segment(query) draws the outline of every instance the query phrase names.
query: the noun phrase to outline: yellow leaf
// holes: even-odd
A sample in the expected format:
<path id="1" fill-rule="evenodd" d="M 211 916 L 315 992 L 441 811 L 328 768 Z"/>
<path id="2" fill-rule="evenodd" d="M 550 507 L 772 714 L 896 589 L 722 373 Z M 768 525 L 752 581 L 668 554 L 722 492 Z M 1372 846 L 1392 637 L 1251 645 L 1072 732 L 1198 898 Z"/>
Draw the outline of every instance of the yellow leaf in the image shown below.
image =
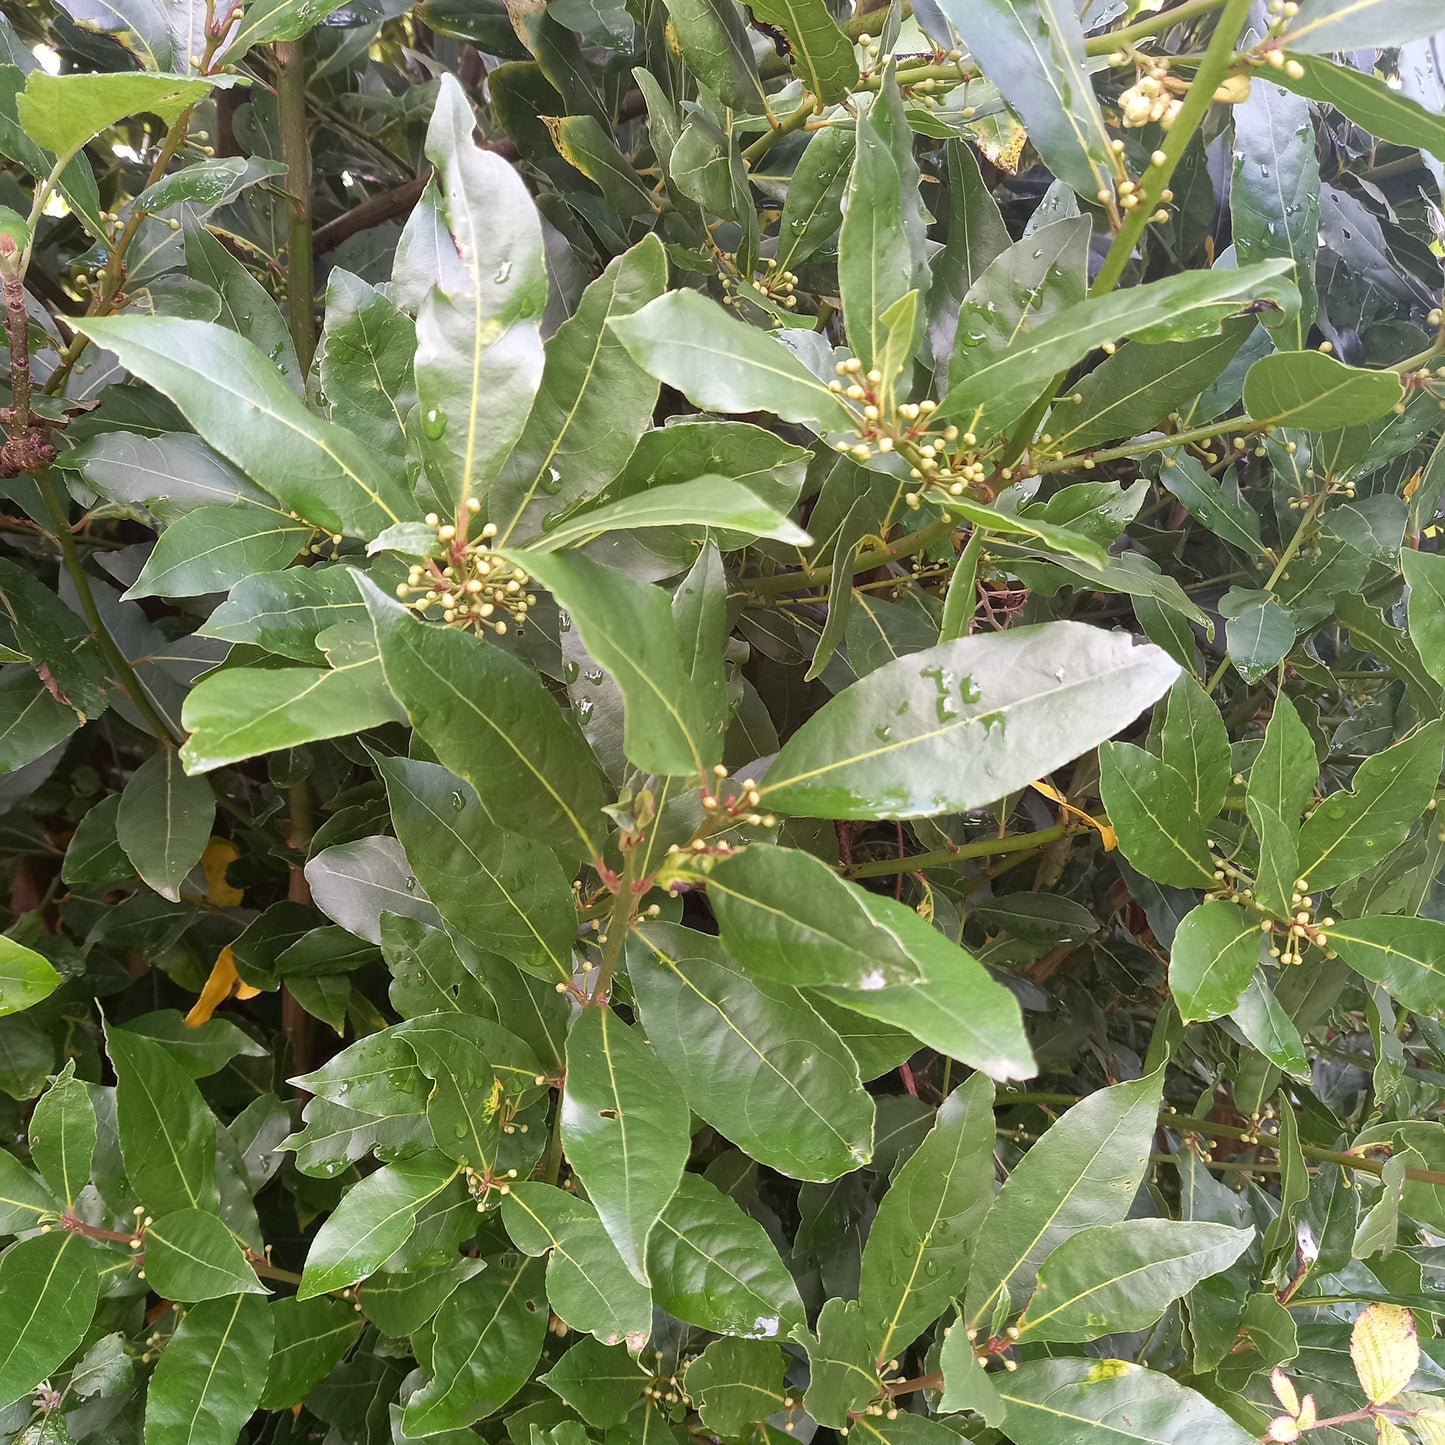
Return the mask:
<path id="1" fill-rule="evenodd" d="M 207 897 L 211 903 L 219 907 L 227 908 L 239 906 L 243 900 L 243 892 L 227 883 L 226 874 L 229 864 L 238 858 L 239 853 L 234 843 L 227 840 L 212 838 L 202 854 L 201 863 L 207 887 Z"/>
<path id="2" fill-rule="evenodd" d="M 187 1028 L 197 1028 L 211 1019 L 217 1006 L 232 996 L 242 999 L 254 997 L 259 993 L 258 989 L 242 981 L 237 973 L 232 949 L 228 946 L 222 949 L 200 994 L 185 1019 Z"/>
<path id="3" fill-rule="evenodd" d="M 1114 851 L 1117 846 L 1117 838 L 1115 832 L 1110 825 L 1069 803 L 1061 793 L 1051 785 L 1042 781 L 1035 781 L 1031 785 L 1034 789 L 1055 802 L 1066 815 L 1075 818 L 1098 831 L 1106 851 Z"/>
<path id="4" fill-rule="evenodd" d="M 1403 1390 L 1418 1368 L 1420 1353 L 1413 1314 L 1408 1309 L 1390 1304 L 1376 1303 L 1368 1306 L 1355 1322 L 1351 1336 L 1350 1353 L 1359 1381 L 1369 1400 L 1375 1404 L 1388 1403 Z"/>
<path id="5" fill-rule="evenodd" d="M 1377 1438 L 1377 1445 L 1410 1445 L 1409 1437 L 1391 1419 L 1378 1415 L 1375 1419 Z"/>

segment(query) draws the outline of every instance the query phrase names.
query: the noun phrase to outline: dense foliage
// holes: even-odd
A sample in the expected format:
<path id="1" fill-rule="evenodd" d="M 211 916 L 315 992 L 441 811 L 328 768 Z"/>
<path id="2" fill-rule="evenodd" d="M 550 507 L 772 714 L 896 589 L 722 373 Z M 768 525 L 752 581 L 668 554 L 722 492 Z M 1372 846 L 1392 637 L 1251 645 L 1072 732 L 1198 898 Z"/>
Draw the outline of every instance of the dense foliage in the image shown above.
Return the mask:
<path id="1" fill-rule="evenodd" d="M 1433 520 L 1445 494 L 1445 338 L 1440 303 L 1445 74 L 1440 0 L 1088 0 L 914 0 L 843 16 L 832 0 L 247 0 L 60 0 L 8 8 L 0 29 L 0 262 L 9 349 L 0 577 L 0 850 L 9 906 L 0 975 L 0 1437 L 45 1445 L 516 1441 L 516 1445 L 857 1438 L 886 1445 L 1245 1445 L 1252 1440 L 1445 1442 L 1445 1121 L 1445 834 L 1435 812 L 1445 750 L 1445 571 Z"/>

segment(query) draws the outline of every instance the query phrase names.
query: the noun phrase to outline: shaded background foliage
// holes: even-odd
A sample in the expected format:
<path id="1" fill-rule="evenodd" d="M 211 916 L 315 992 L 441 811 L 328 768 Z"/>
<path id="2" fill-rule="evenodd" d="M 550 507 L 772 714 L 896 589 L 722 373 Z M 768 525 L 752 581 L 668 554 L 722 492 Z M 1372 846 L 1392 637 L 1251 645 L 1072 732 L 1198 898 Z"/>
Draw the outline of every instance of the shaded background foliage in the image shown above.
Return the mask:
<path id="1" fill-rule="evenodd" d="M 1436 799 L 1445 747 L 1440 270 L 1445 87 L 1437 0 L 1187 0 L 1165 11 L 1120 0 L 944 0 L 857 12 L 811 2 L 255 0 L 229 14 L 191 0 L 8 7 L 0 24 L 0 248 L 10 347 L 0 598 L 0 846 L 9 898 L 0 969 L 0 1435 L 39 1442 L 783 1440 L 1089 1442 L 1440 1441 L 1445 923 Z"/>

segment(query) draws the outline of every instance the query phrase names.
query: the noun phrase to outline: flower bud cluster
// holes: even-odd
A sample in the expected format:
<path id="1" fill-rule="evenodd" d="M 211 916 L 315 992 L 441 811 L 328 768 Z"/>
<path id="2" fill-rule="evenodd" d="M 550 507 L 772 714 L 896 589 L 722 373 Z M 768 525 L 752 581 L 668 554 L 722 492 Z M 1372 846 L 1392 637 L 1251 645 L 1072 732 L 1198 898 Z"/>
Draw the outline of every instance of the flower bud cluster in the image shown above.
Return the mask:
<path id="1" fill-rule="evenodd" d="M 434 512 L 426 517 L 427 525 L 436 528 L 438 542 L 447 550 L 442 564 L 435 560 L 409 568 L 407 582 L 397 585 L 396 595 L 425 617 L 439 607 L 443 623 L 506 634 L 509 616 L 520 626 L 537 600 L 527 589 L 531 577 L 505 557 L 492 552 L 490 544 L 498 531 L 494 523 L 486 523 L 475 542 L 462 539 L 455 524 L 443 522 Z M 470 499 L 466 510 L 473 515 L 479 508 L 476 499 Z"/>

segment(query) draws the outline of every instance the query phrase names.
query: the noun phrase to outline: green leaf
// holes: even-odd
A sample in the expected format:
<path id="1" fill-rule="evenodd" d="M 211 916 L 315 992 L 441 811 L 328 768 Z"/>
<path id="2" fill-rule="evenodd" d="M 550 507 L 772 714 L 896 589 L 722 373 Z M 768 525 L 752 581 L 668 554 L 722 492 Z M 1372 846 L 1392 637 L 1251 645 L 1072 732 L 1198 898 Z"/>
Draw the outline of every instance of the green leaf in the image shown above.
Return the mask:
<path id="1" fill-rule="evenodd" d="M 24 90 L 17 99 L 18 115 L 28 138 L 60 156 L 71 156 L 92 138 L 121 119 L 140 113 L 155 114 L 168 124 L 209 93 L 213 81 L 178 75 L 127 72 L 51 74 L 38 68 L 29 74 Z"/>
<path id="2" fill-rule="evenodd" d="M 186 270 L 189 277 L 214 292 L 221 302 L 217 318 L 223 326 L 244 337 L 273 360 L 293 390 L 299 394 L 305 384 L 285 317 L 268 291 L 224 245 L 206 229 L 193 211 L 184 220 Z"/>
<path id="3" fill-rule="evenodd" d="M 971 1328 L 988 1327 L 996 1305 L 1021 1306 L 1031 1293 L 1039 1267 L 1062 1241 L 1083 1227 L 1123 1220 L 1146 1169 L 1164 1080 L 1161 1072 L 1097 1091 L 1062 1115 L 1026 1154 L 995 1197 L 975 1244 L 965 1315 Z"/>
<path id="4" fill-rule="evenodd" d="M 248 505 L 198 508 L 169 525 L 158 540 L 137 581 L 124 595 L 124 600 L 153 596 L 190 597 L 227 590 L 252 574 L 282 569 L 309 543 L 314 531 L 279 512 L 270 512 Z"/>
<path id="5" fill-rule="evenodd" d="M 554 983 L 571 980 L 571 954 L 576 932 L 576 909 L 566 875 L 552 852 L 525 834 L 503 831 L 489 822 L 468 785 L 438 764 L 378 756 L 375 764 L 386 785 L 394 827 L 416 878 L 448 923 L 464 937 L 501 955 L 523 968 Z"/>
<path id="6" fill-rule="evenodd" d="M 880 364 L 888 341 L 885 314 L 908 293 L 924 289 L 927 278 L 925 226 L 919 191 L 919 170 L 913 155 L 913 140 L 898 87 L 895 62 L 888 64 L 871 107 L 859 116 L 853 166 L 845 195 L 839 242 L 838 277 L 849 341 L 865 372 Z M 911 359 L 917 332 L 912 326 L 901 350 L 903 360 Z M 885 384 L 891 387 L 894 367 L 885 372 Z"/>
<path id="7" fill-rule="evenodd" d="M 209 839 L 215 815 L 215 800 L 210 784 L 203 779 L 186 776 L 176 749 L 163 744 L 135 771 L 122 793 L 117 818 L 117 838 L 136 870 L 149 885 L 168 899 L 178 901 L 180 884 L 199 862 Z"/>
<path id="8" fill-rule="evenodd" d="M 77 1350 L 91 1325 L 98 1293 L 98 1277 L 91 1246 L 80 1235 L 60 1232 L 36 1235 L 11 1245 L 0 1257 L 0 1405 L 7 1407 L 25 1397 Z"/>
<path id="9" fill-rule="evenodd" d="M 933 418 L 937 422 L 950 421 L 983 439 L 1009 427 L 1025 412 L 1057 374 L 1075 365 L 1097 347 L 1133 336 L 1150 342 L 1194 339 L 1211 334 L 1247 301 L 1271 296 L 1293 289 L 1278 280 L 1289 263 L 1272 260 L 1246 269 L 1182 274 L 1085 300 L 1030 332 L 997 360 L 977 370 L 948 392 Z"/>
<path id="10" fill-rule="evenodd" d="M 798 987 L 828 984 L 857 989 L 918 982 L 925 978 L 919 960 L 909 955 L 906 942 L 870 913 L 868 896 L 818 859 L 803 851 L 755 844 L 714 862 L 705 874 L 709 898 L 725 949 L 748 969 L 768 979 Z"/>
<path id="11" fill-rule="evenodd" d="M 620 1346 L 608 1347 L 590 1336 L 584 1338 L 566 1352 L 553 1368 L 538 1378 L 590 1424 L 599 1428 L 621 1425 L 632 1410 L 644 1397 L 643 1393 L 653 1378 Z"/>
<path id="12" fill-rule="evenodd" d="M 880 1363 L 900 1354 L 967 1285 L 975 1233 L 993 1201 L 994 1095 L 992 1082 L 976 1073 L 943 1102 L 930 1132 L 895 1175 L 871 1225 L 862 1259 L 859 1302 Z"/>
<path id="13" fill-rule="evenodd" d="M 1300 873 L 1312 889 L 1328 888 L 1364 873 L 1399 845 L 1429 805 L 1440 778 L 1442 751 L 1445 747 L 1445 722 L 1430 722 L 1404 740 L 1362 761 L 1352 780 L 1352 790 L 1333 793 L 1318 806 L 1304 825 L 1299 839 Z"/>
<path id="14" fill-rule="evenodd" d="M 57 460 L 57 465 L 76 470 L 99 495 L 126 508 L 140 507 L 167 524 L 199 507 L 248 502 L 262 508 L 274 508 L 275 500 L 212 450 L 198 437 L 188 433 L 164 433 L 154 436 L 116 431 L 98 433 Z"/>
<path id="15" fill-rule="evenodd" d="M 512 1264 L 504 1271 L 498 1263 L 461 1284 L 443 1304 L 437 1316 L 430 1382 L 406 1404 L 402 1428 L 409 1438 L 462 1428 L 500 1408 L 527 1383 L 546 1337 L 548 1316 L 541 1264 L 512 1256 Z"/>
<path id="16" fill-rule="evenodd" d="M 440 173 L 446 222 L 462 265 L 441 273 L 417 315 L 415 370 L 426 471 L 441 500 L 460 516 L 467 497 L 486 500 L 488 489 L 522 431 L 543 373 L 543 350 L 539 328 L 548 293 L 540 219 L 523 182 L 510 163 L 474 144 L 475 115 L 456 77 L 444 74 L 427 135 L 426 155 Z"/>
<path id="17" fill-rule="evenodd" d="M 364 605 L 358 596 L 352 569 L 346 566 L 299 566 L 280 571 L 261 571 L 243 578 L 231 590 L 228 597 L 197 630 L 199 635 L 236 643 L 252 643 L 272 653 L 308 664 L 323 664 L 326 657 L 316 643 L 317 634 L 330 627 L 362 618 Z"/>
<path id="18" fill-rule="evenodd" d="M 1161 737 L 1162 760 L 1192 784 L 1194 812 L 1207 821 L 1216 817 L 1222 809 L 1232 772 L 1228 733 L 1218 709 L 1192 676 L 1182 676 L 1169 693 Z"/>
<path id="19" fill-rule="evenodd" d="M 498 1078 L 480 1046 L 458 1033 L 420 1028 L 405 1032 L 405 1043 L 414 1053 L 422 1071 L 433 1084 L 426 1102 L 426 1116 L 438 1149 L 459 1164 L 480 1172 L 497 1168 L 501 1130 L 500 1109 L 485 1087 L 488 1080 Z"/>
<path id="20" fill-rule="evenodd" d="M 1145 1330 L 1161 1316 L 1171 1301 L 1182 1297 L 1202 1280 L 1226 1270 L 1252 1243 L 1255 1231 L 1202 1222 L 1179 1222 L 1163 1219 L 1142 1219 L 1080 1230 L 1060 1244 L 1039 1269 L 1038 1289 L 1018 1324 L 1021 1336 L 1035 1340 L 1086 1341 L 1107 1334 Z"/>
<path id="21" fill-rule="evenodd" d="M 998 1392 L 1007 1407 L 1006 1430 L 1017 1445 L 1187 1445 L 1247 1445 L 1257 1439 L 1204 1396 L 1142 1366 L 1119 1360 L 1056 1359 L 1029 1361 L 1011 1375 L 999 1377 Z"/>
<path id="22" fill-rule="evenodd" d="M 628 1271 L 591 1204 L 549 1184 L 532 1182 L 513 1184 L 503 1203 L 503 1220 L 516 1245 L 531 1256 L 547 1255 L 547 1297 L 554 1312 L 573 1328 L 592 1333 L 605 1344 L 614 1344 L 625 1338 L 634 1349 L 651 1333 L 652 1308 L 649 1293 Z"/>
<path id="23" fill-rule="evenodd" d="M 985 0 L 982 4 L 945 0 L 940 9 L 985 74 L 998 84 L 1010 106 L 1022 117 L 1030 138 L 1052 172 L 1092 202 L 1101 190 L 1111 190 L 1115 171 L 1109 139 L 1085 62 L 1084 37 L 1077 10 L 1065 0 Z"/>
<path id="24" fill-rule="evenodd" d="M 803 1404 L 810 1415 L 821 1424 L 835 1429 L 849 1424 L 849 1415 L 858 1413 L 880 1393 L 881 1385 L 875 1365 L 871 1332 L 858 1303 L 834 1297 L 827 1300 L 818 1314 L 816 1339 L 804 1327 L 796 1327 L 792 1337 L 806 1348 L 809 1360 L 809 1383 Z"/>
<path id="25" fill-rule="evenodd" d="M 543 533 L 545 518 L 599 492 L 620 471 L 652 417 L 659 387 L 629 354 L 611 328 L 611 321 L 632 315 L 664 292 L 667 262 L 662 244 L 651 234 L 617 258 L 587 287 L 575 311 L 547 341 L 541 382 L 520 437 L 494 483 L 489 511 L 498 528 L 499 545 L 527 541 Z"/>
<path id="26" fill-rule="evenodd" d="M 875 923 L 894 936 L 915 960 L 927 981 L 858 989 L 822 988 L 817 993 L 846 1008 L 905 1029 L 921 1042 L 1001 1080 L 1032 1077 L 1037 1068 L 1024 1030 L 1017 1000 L 1005 986 L 992 978 L 977 960 L 906 905 L 886 896 L 864 892 L 860 899 Z"/>
<path id="27" fill-rule="evenodd" d="M 1286 257 L 1293 265 L 1291 274 L 1302 298 L 1299 308 L 1290 307 L 1286 322 L 1275 332 L 1278 346 L 1305 348 L 1318 305 L 1314 278 L 1319 235 L 1320 177 L 1310 105 L 1270 77 L 1256 76 L 1244 101 L 1233 107 L 1234 129 L 1233 168 L 1230 192 L 1231 234 L 1241 266 L 1272 257 Z"/>
<path id="28" fill-rule="evenodd" d="M 1170 990 L 1185 1023 L 1216 1018 L 1234 1011 L 1260 963 L 1263 939 L 1257 915 L 1228 902 L 1214 899 L 1194 908 L 1181 922 L 1172 944 L 1169 977 Z"/>
<path id="29" fill-rule="evenodd" d="M 372 618 L 388 686 L 406 709 L 411 723 L 442 763 L 472 785 L 488 815 L 498 821 L 525 818 L 527 830 L 539 840 L 584 856 L 595 856 L 600 843 L 602 787 L 594 758 L 530 667 L 499 647 L 455 629 L 427 625 L 364 578 L 357 581 Z"/>
<path id="30" fill-rule="evenodd" d="M 1086 217 L 1072 216 L 1041 227 L 998 252 L 972 282 L 962 300 L 948 364 L 948 384 L 953 386 L 1002 355 L 1022 337 L 1069 307 L 1083 303 L 1087 290 L 1087 259 L 1091 225 Z"/>
<path id="31" fill-rule="evenodd" d="M 1428 1013 L 1440 1008 L 1442 983 L 1445 979 L 1445 924 L 1433 918 L 1374 916 L 1337 923 L 1328 929 L 1328 944 L 1361 976 L 1384 986 L 1404 1007 Z"/>
<path id="32" fill-rule="evenodd" d="M 0 1018 L 22 1012 L 45 999 L 59 987 L 62 981 L 61 976 L 45 958 L 9 937 L 0 934 Z"/>
<path id="33" fill-rule="evenodd" d="M 981 1356 L 975 1354 L 973 1344 L 968 1340 L 966 1330 L 956 1324 L 945 1328 L 943 1341 L 939 1354 L 939 1362 L 944 1379 L 944 1392 L 937 1409 L 944 1413 L 968 1410 L 982 1416 L 986 1424 L 996 1428 L 1003 1424 L 1007 1410 L 997 1395 L 996 1378 L 980 1367 Z"/>
<path id="34" fill-rule="evenodd" d="M 422 1114 L 426 1104 L 425 1077 L 401 1029 L 393 1028 L 368 1035 L 340 1051 L 319 1068 L 290 1081 L 306 1092 L 357 1111 L 382 1117 Z"/>
<path id="35" fill-rule="evenodd" d="M 84 333 L 116 354 L 131 373 L 170 397 L 206 441 L 291 510 L 329 532 L 368 539 L 388 525 L 415 518 L 420 507 L 380 457 L 344 428 L 315 418 L 293 394 L 273 362 L 247 340 L 213 323 L 155 316 L 116 316 L 86 320 Z"/>
<path id="36" fill-rule="evenodd" d="M 784 420 L 803 423 L 821 432 L 853 428 L 844 402 L 800 363 L 778 340 L 731 317 L 721 306 L 694 291 L 670 291 L 629 317 L 608 323 L 634 360 L 658 380 L 679 390 L 700 409 L 725 413 L 770 412 Z"/>
<path id="37" fill-rule="evenodd" d="M 274 1300 L 270 1307 L 274 1341 L 264 1388 L 257 1403 L 262 1410 L 283 1410 L 303 1400 L 356 1341 L 364 1327 L 364 1319 L 344 1300 L 319 1297 L 303 1301 L 292 1296 Z"/>
<path id="38" fill-rule="evenodd" d="M 1125 858 L 1156 881 L 1179 887 L 1212 888 L 1215 882 L 1213 862 L 1205 832 L 1206 822 L 1194 810 L 1194 790 L 1192 782 L 1166 763 L 1130 743 L 1105 743 L 1100 749 L 1100 793 Z"/>
<path id="39" fill-rule="evenodd" d="M 225 55 L 239 57 L 252 47 L 264 42 L 295 40 L 305 35 L 341 7 L 345 0 L 250 0 L 235 27 L 226 33 Z"/>
<path id="40" fill-rule="evenodd" d="M 273 1322 L 266 1300 L 248 1294 L 206 1301 L 188 1310 L 164 1350 L 150 1382 L 146 1400 L 145 1431 L 146 1445 L 230 1445 L 255 1410 L 265 1384 L 273 1343 Z"/>
<path id="41" fill-rule="evenodd" d="M 406 418 L 417 402 L 413 366 L 416 349 L 416 325 L 391 299 L 342 267 L 332 267 L 327 282 L 324 326 L 318 358 L 319 379 L 331 407 L 331 418 L 378 451 L 400 458 L 405 452 Z"/>
<path id="42" fill-rule="evenodd" d="M 1405 397 L 1396 373 L 1350 367 L 1323 353 L 1312 351 L 1277 352 L 1259 359 L 1250 368 L 1244 383 L 1244 406 L 1255 422 L 1306 430 L 1328 430 L 1360 425 L 1385 415 Z"/>
<path id="43" fill-rule="evenodd" d="M 794 989 L 750 979 L 709 936 L 673 925 L 653 924 L 633 931 L 626 944 L 627 969 L 650 1041 L 694 1111 L 757 1160 L 797 1179 L 828 1180 L 865 1164 L 871 1155 L 873 1103 L 858 1081 L 857 1066 L 839 1038 Z"/>
<path id="44" fill-rule="evenodd" d="M 844 189 L 850 179 L 856 136 L 852 128 L 829 126 L 816 131 L 809 140 L 788 184 L 778 231 L 777 267 L 786 270 L 813 255 L 840 227 Z"/>
<path id="45" fill-rule="evenodd" d="M 650 1233 L 678 1187 L 691 1147 L 690 1114 L 682 1095 L 655 1056 L 651 1047 L 608 1007 L 583 1009 L 568 1033 L 560 1125 L 565 1153 L 631 1275 L 647 1284 L 646 1245 Z"/>
<path id="46" fill-rule="evenodd" d="M 786 38 L 790 65 L 811 94 L 823 104 L 834 104 L 845 99 L 858 81 L 858 70 L 852 44 L 839 29 L 823 0 L 764 0 L 764 4 L 752 7 L 752 13 L 759 20 L 778 27 Z"/>
<path id="47" fill-rule="evenodd" d="M 1115 438 L 1137 436 L 1204 391 L 1220 376 L 1253 327 L 1253 321 L 1227 322 L 1217 336 L 1151 345 L 1132 343 L 1123 347 L 1087 375 L 1069 396 L 1057 404 L 1044 424 L 1054 450 L 1068 454 L 1080 452 Z M 1162 480 L 1170 484 L 1173 479 L 1166 473 Z"/>
<path id="48" fill-rule="evenodd" d="M 1406 548 L 1400 552 L 1400 563 L 1408 588 L 1408 621 L 1410 637 L 1418 650 L 1421 662 L 1436 682 L 1445 682 L 1445 555 Z"/>
<path id="49" fill-rule="evenodd" d="M 629 761 L 640 770 L 662 774 L 702 774 L 719 761 L 727 696 L 717 687 L 705 691 L 694 683 L 684 658 L 682 641 L 665 592 L 579 555 L 522 553 L 514 559 L 565 608 L 592 658 L 614 676 L 625 700 L 624 743 Z"/>
<path id="50" fill-rule="evenodd" d="M 60 1204 L 11 1153 L 0 1150 L 0 1233 L 7 1235 L 18 1234 L 38 1227 L 46 1216 L 54 1216 L 60 1212 Z M 42 1156 L 49 1160 L 50 1146 L 48 1141 L 42 1146 Z M 43 1168 L 48 1175 L 51 1166 L 48 1161 Z"/>
<path id="51" fill-rule="evenodd" d="M 202 1210 L 190 1209 L 167 1214 L 146 1227 L 144 1238 L 146 1276 L 153 1290 L 163 1298 L 186 1302 L 214 1299 L 239 1293 L 266 1293 L 230 1230 L 215 1215 Z"/>
<path id="52" fill-rule="evenodd" d="M 804 1322 L 804 1311 L 796 1284 L 763 1227 L 702 1174 L 685 1173 L 648 1239 L 647 1260 L 654 1304 L 673 1317 L 704 1330 L 749 1338 L 784 1338 Z"/>
<path id="53" fill-rule="evenodd" d="M 1292 825 L 1299 819 L 1313 795 L 1319 769 L 1313 741 L 1292 701 L 1282 693 L 1276 697 L 1272 713 L 1266 728 L 1263 745 L 1250 770 L 1247 782 L 1247 801 L 1259 803 Z"/>
<path id="54" fill-rule="evenodd" d="M 1118 731 L 1165 691 L 1178 674 L 1177 665 L 1158 648 L 1081 624 L 1057 622 L 990 635 L 965 637 L 883 666 L 835 697 L 797 730 L 771 764 L 763 791 L 768 807 L 803 816 L 838 818 L 908 818 L 960 811 L 987 804 L 1038 779 Z"/>
<path id="55" fill-rule="evenodd" d="M 115 1100 L 121 1150 L 130 1187 L 151 1212 L 158 1215 L 181 1209 L 215 1210 L 218 1200 L 216 1177 L 216 1122 L 193 1081 L 162 1045 L 110 1024 L 105 1029 L 106 1049 L 117 1077 Z"/>
<path id="56" fill-rule="evenodd" d="M 1330 61 L 1318 55 L 1291 56 L 1303 67 L 1304 75 L 1296 77 L 1283 68 L 1269 77 L 1290 90 L 1321 105 L 1332 106 L 1378 139 L 1445 158 L 1445 117 L 1398 90 L 1376 75 Z"/>
<path id="57" fill-rule="evenodd" d="M 733 0 L 670 0 L 666 7 L 668 25 L 675 36 L 677 47 L 695 75 L 726 104 L 745 114 L 756 113 L 763 91 L 742 7 Z"/>
<path id="58" fill-rule="evenodd" d="M 75 1067 L 73 1058 L 56 1077 L 50 1087 L 37 1103 L 29 1126 L 29 1144 L 31 1156 L 41 1175 L 65 1204 L 72 1209 L 81 1192 L 90 1181 L 97 1139 L 97 1125 L 95 1111 L 84 1083 L 75 1077 Z"/>
<path id="59" fill-rule="evenodd" d="M 347 735 L 399 719 L 402 711 L 386 688 L 379 659 L 375 655 L 329 668 L 290 667 L 225 669 L 205 678 L 187 694 L 181 718 L 190 735 L 179 751 L 188 773 L 204 773 L 226 764 L 328 738 Z"/>
<path id="60" fill-rule="evenodd" d="M 581 547 L 607 532 L 683 527 L 693 531 L 703 528 L 725 529 L 748 538 L 767 537 L 798 546 L 806 546 L 812 539 L 780 509 L 752 493 L 748 488 L 723 476 L 704 475 L 687 482 L 650 488 L 641 493 L 592 510 L 584 510 L 546 531 L 520 558 L 536 553 Z"/>
<path id="61" fill-rule="evenodd" d="M 451 1159 L 432 1151 L 379 1169 L 349 1189 L 312 1240 L 296 1297 L 302 1300 L 353 1285 L 376 1271 L 410 1236 L 419 1210 L 439 1194 L 456 1178 L 459 1169 Z"/>
<path id="62" fill-rule="evenodd" d="M 1211 475 L 1197 458 L 1182 451 L 1168 457 L 1158 478 L 1189 511 L 1193 517 L 1220 539 L 1252 556 L 1262 557 L 1266 554 L 1261 540 L 1258 514 L 1240 497 L 1237 483 L 1227 487 Z"/>
<path id="63" fill-rule="evenodd" d="M 1440 15 L 1432 0 L 1302 0 L 1299 13 L 1285 27 L 1284 43 L 1292 50 L 1314 55 L 1395 46 L 1434 35 L 1440 29 Z"/>
<path id="64" fill-rule="evenodd" d="M 726 1338 L 712 1342 L 687 1368 L 683 1386 L 707 1429 L 720 1436 L 741 1436 L 749 1425 L 766 1419 L 783 1408 L 783 1358 L 777 1347 L 763 1342 Z"/>

